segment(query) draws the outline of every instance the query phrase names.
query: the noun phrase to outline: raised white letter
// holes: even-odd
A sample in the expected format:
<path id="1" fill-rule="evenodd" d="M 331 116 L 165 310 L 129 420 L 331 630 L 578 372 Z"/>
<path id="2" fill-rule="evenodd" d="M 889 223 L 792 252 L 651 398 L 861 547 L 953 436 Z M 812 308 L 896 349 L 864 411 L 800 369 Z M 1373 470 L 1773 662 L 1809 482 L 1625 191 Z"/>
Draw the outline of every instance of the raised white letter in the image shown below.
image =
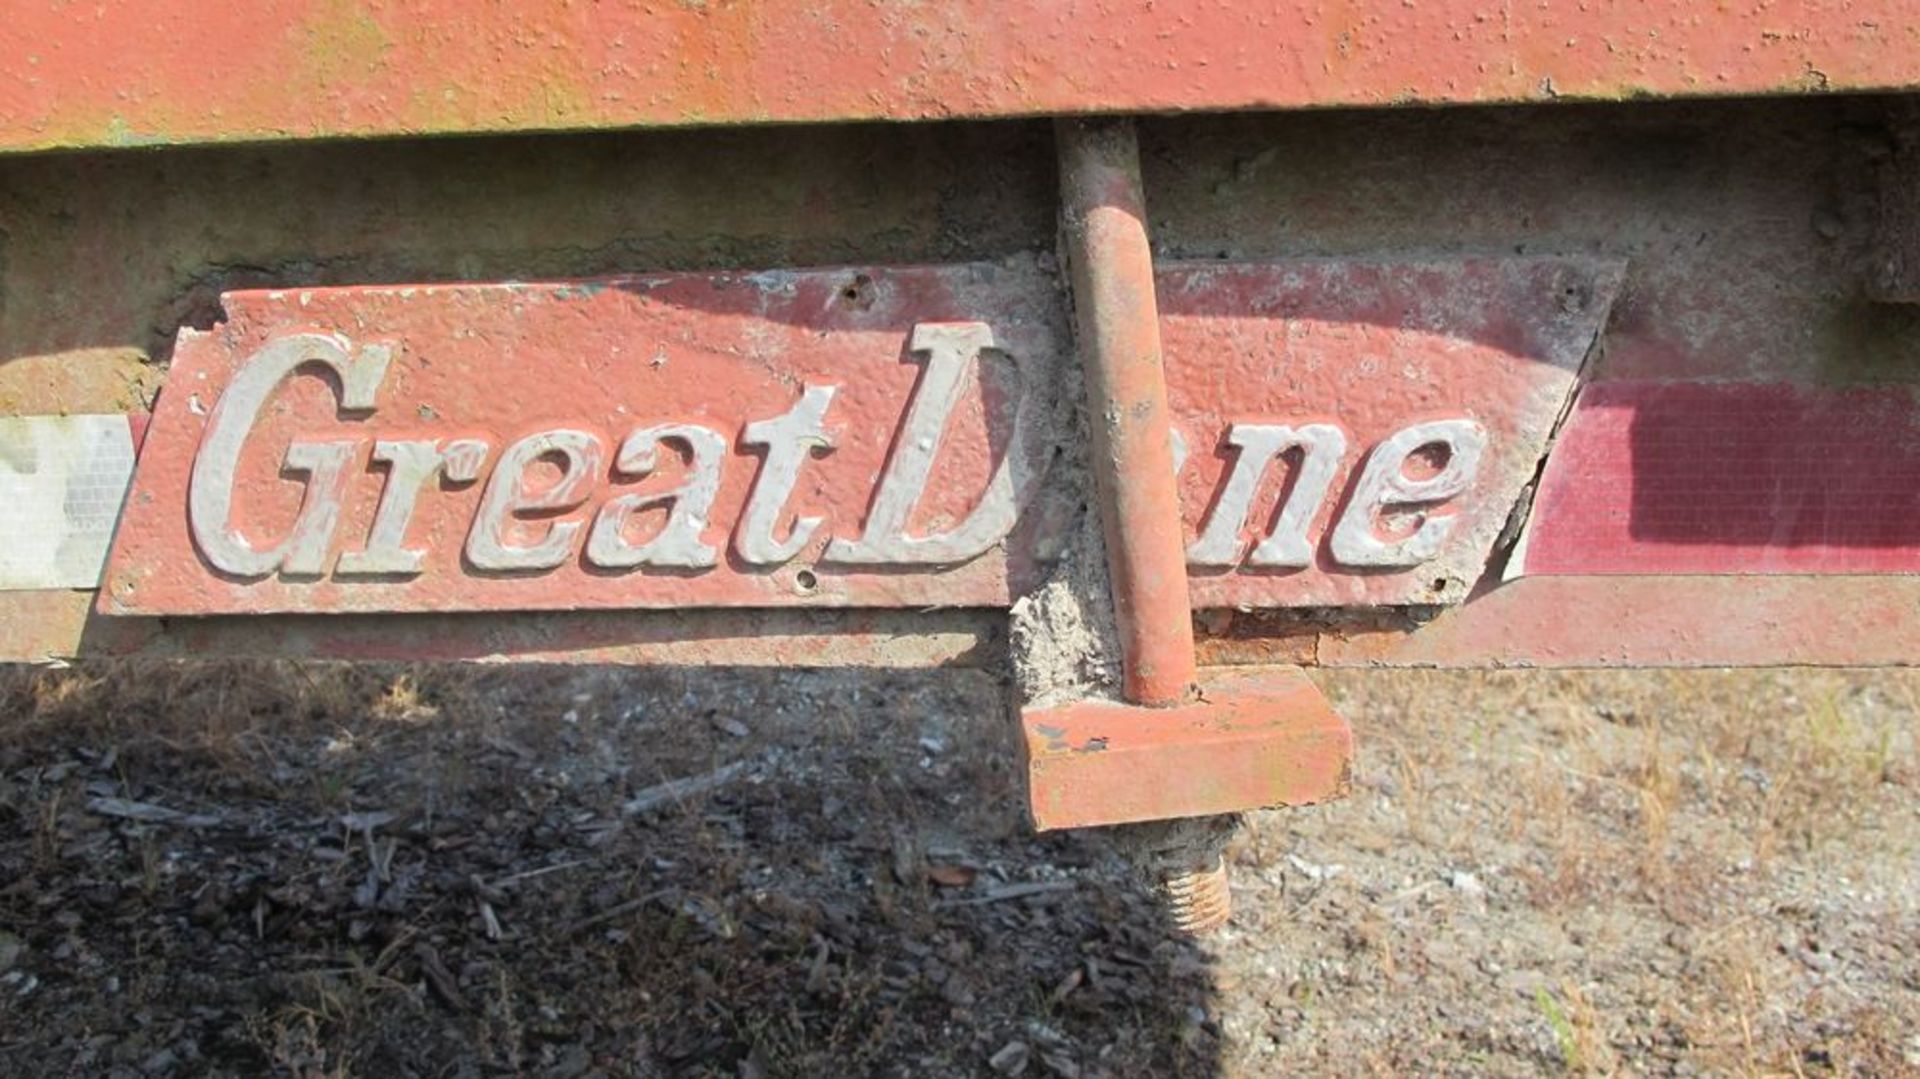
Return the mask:
<path id="1" fill-rule="evenodd" d="M 284 471 L 309 476 L 300 511 L 280 544 L 262 550 L 231 526 L 234 478 L 243 446 L 268 396 L 301 366 L 310 363 L 330 368 L 340 380 L 339 410 L 372 411 L 392 355 L 383 345 L 367 345 L 350 359 L 348 341 L 336 335 L 299 334 L 272 341 L 245 361 L 213 409 L 191 472 L 188 509 L 190 530 L 201 552 L 216 569 L 239 576 L 260 577 L 278 570 L 288 575 L 319 576 L 338 521 L 348 476 L 346 470 L 358 442 L 291 443 L 284 458 Z"/>
<path id="2" fill-rule="evenodd" d="M 336 568 L 340 574 L 359 575 L 418 574 L 427 551 L 403 546 L 420 489 L 437 475 L 444 475 L 450 482 L 465 483 L 476 480 L 490 448 L 486 441 L 475 439 L 456 439 L 441 443 L 430 440 L 376 441 L 371 460 L 389 464 L 388 475 L 364 550 L 343 553 Z"/>
<path id="3" fill-rule="evenodd" d="M 586 557 L 589 562 L 606 569 L 627 568 L 645 564 L 702 569 L 717 564 L 717 551 L 702 539 L 721 480 L 722 463 L 728 446 L 724 437 L 711 429 L 693 424 L 675 424 L 636 429 L 624 439 L 616 455 L 615 471 L 641 479 L 657 468 L 660 444 L 671 439 L 686 446 L 691 454 L 688 479 L 676 489 L 650 494 L 629 494 L 607 501 L 598 515 L 588 539 Z M 648 506 L 671 503 L 667 521 L 654 538 L 639 545 L 629 543 L 622 534 L 632 514 Z"/>
<path id="4" fill-rule="evenodd" d="M 1453 515 L 1434 517 L 1419 513 L 1417 527 L 1402 539 L 1383 541 L 1377 528 L 1379 514 L 1393 509 L 1440 502 L 1464 492 L 1474 477 L 1486 443 L 1486 431 L 1472 419 L 1448 419 L 1417 424 L 1401 430 L 1376 446 L 1369 456 L 1352 499 L 1332 533 L 1331 549 L 1334 560 L 1348 566 L 1408 567 L 1434 558 L 1453 525 Z M 1446 462 L 1433 475 L 1417 478 L 1406 475 L 1409 458 L 1430 445 L 1443 448 Z"/>
<path id="5" fill-rule="evenodd" d="M 564 563 L 582 523 L 575 521 L 555 522 L 535 544 L 521 546 L 505 544 L 504 528 L 511 515 L 526 511 L 566 511 L 586 500 L 602 467 L 604 447 L 599 436 L 581 430 L 561 429 L 528 435 L 505 449 L 489 480 L 466 545 L 466 557 L 475 567 L 485 570 L 546 570 Z M 561 475 L 549 488 L 530 494 L 525 485 L 527 468 L 538 459 L 550 455 L 561 458 Z"/>
<path id="6" fill-rule="evenodd" d="M 832 386 L 806 386 L 800 401 L 784 416 L 746 425 L 740 440 L 743 445 L 766 447 L 766 456 L 739 523 L 734 542 L 738 557 L 752 565 L 769 565 L 784 562 L 800 552 L 823 521 L 819 517 L 796 519 L 786 541 L 776 541 L 773 534 L 798 477 L 799 468 L 813 449 L 834 445 L 822 422 L 837 388 Z"/>
<path id="7" fill-rule="evenodd" d="M 1239 563 L 1244 545 L 1242 536 L 1255 494 L 1272 461 L 1297 446 L 1302 452 L 1298 475 L 1279 513 L 1273 530 L 1255 549 L 1248 564 L 1265 567 L 1304 567 L 1312 564 L 1313 548 L 1306 534 L 1334 479 L 1346 449 L 1346 436 L 1339 427 L 1329 424 L 1309 424 L 1296 428 L 1290 426 L 1234 423 L 1228 429 L 1227 442 L 1238 449 L 1232 469 L 1202 534 L 1186 551 L 1190 565 L 1227 568 Z"/>
<path id="8" fill-rule="evenodd" d="M 981 352 L 994 347 L 993 331 L 983 322 L 917 324 L 908 343 L 910 355 L 927 355 L 927 367 L 902 423 L 892 456 L 881 478 L 860 540 L 834 539 L 825 550 L 826 560 L 857 564 L 937 564 L 962 562 L 982 554 L 1011 531 L 1030 485 L 1038 478 L 1028 460 L 1031 422 L 1025 391 L 1016 407 L 1009 442 L 984 494 L 963 522 L 945 534 L 920 537 L 906 535 L 908 519 L 922 496 L 954 406 L 969 375 L 978 372 Z"/>

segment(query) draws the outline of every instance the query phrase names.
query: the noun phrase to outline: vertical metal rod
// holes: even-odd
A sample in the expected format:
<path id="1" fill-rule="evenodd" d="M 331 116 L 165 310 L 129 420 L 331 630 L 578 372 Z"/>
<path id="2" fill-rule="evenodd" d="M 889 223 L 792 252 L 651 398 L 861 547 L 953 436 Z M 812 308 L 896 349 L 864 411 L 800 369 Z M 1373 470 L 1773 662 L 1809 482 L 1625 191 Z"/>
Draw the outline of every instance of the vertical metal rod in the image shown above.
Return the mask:
<path id="1" fill-rule="evenodd" d="M 1063 119 L 1056 126 L 1065 232 L 1076 322 L 1076 337 L 1090 400 L 1094 477 L 1102 511 L 1111 587 L 1123 656 L 1123 693 L 1131 703 L 1168 706 L 1188 699 L 1195 676 L 1195 656 L 1183 536 L 1170 440 L 1170 423 L 1136 133 L 1132 121 Z"/>

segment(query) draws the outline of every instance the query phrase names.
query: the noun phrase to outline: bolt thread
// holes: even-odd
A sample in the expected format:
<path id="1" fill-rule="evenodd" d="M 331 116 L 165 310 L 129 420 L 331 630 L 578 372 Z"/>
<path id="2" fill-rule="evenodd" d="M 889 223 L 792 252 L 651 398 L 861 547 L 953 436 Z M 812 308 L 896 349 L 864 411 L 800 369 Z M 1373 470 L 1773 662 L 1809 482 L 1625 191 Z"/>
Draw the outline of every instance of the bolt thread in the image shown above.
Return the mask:
<path id="1" fill-rule="evenodd" d="M 1193 934 L 1205 933 L 1225 925 L 1231 915 L 1231 901 L 1227 868 L 1220 856 L 1216 855 L 1197 867 L 1167 872 L 1163 885 L 1173 923 L 1179 930 Z"/>

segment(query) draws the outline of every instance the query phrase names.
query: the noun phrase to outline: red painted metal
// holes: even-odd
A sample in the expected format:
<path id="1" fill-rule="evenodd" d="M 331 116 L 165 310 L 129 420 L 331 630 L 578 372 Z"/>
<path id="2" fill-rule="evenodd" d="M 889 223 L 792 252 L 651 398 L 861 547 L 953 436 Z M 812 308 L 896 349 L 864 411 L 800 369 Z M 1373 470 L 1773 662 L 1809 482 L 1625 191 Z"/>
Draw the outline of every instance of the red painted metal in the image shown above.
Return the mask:
<path id="1" fill-rule="evenodd" d="M 1077 349 L 1086 375 L 1091 443 L 1088 456 L 1101 508 L 1110 583 L 1123 660 L 1123 691 L 1130 702 L 1159 708 L 1187 700 L 1195 674 L 1188 583 L 1170 430 L 1171 420 L 1161 349 L 1152 254 L 1146 230 L 1137 141 L 1131 121 L 1068 121 L 1058 124 L 1062 209 L 1073 286 Z"/>
<path id="2" fill-rule="evenodd" d="M 933 393 L 915 335 L 946 324 L 993 337 L 976 379 L 962 382 L 907 532 L 938 535 L 968 515 L 1013 447 L 1014 415 L 1049 416 L 1058 397 L 1049 376 L 1064 340 L 1055 278 L 1023 262 L 921 269 L 667 276 L 551 284 L 322 289 L 229 294 L 227 324 L 182 337 L 118 542 L 103 611 L 160 614 L 786 605 L 1005 605 L 1043 556 L 1036 513 L 979 557 L 858 565 L 829 557 L 828 540 L 856 540 L 875 517 L 883 478 L 899 465 L 910 404 Z M 1124 444 L 1096 451 L 1121 512 L 1111 550 L 1125 579 L 1122 613 L 1141 656 L 1172 646 L 1148 698 L 1177 701 L 1191 673 L 1179 658 L 1188 606 L 1313 606 L 1456 602 L 1479 575 L 1618 288 L 1617 263 L 1549 258 L 1169 264 L 1149 283 L 1138 220 L 1100 208 L 1085 239 L 1107 251 L 1112 223 L 1129 242 L 1135 277 L 1083 283 L 1081 316 L 1098 316 L 1085 339 L 1107 355 L 1154 359 L 1153 288 L 1165 295 L 1167 401 L 1188 453 L 1177 484 L 1160 407 L 1114 404 Z M 339 414 L 337 390 L 316 364 L 275 390 L 237 465 L 231 521 L 257 546 L 289 531 L 310 481 L 280 468 L 289 445 L 339 438 L 355 442 L 338 525 L 323 559 L 303 574 L 223 573 L 195 543 L 186 513 L 195 462 L 234 377 L 266 344 L 313 332 L 397 350 L 372 412 Z M 698 422 L 728 447 L 712 512 L 701 532 L 719 565 L 610 571 L 582 555 L 596 514 L 616 496 L 667 493 L 687 478 L 682 448 L 662 449 L 659 473 L 640 480 L 612 473 L 613 446 L 635 427 Z M 1450 530 L 1435 555 L 1403 566 L 1341 564 L 1330 539 L 1338 522 L 1386 516 L 1355 492 L 1377 448 L 1414 424 L 1449 419 L 1475 422 L 1489 440 L 1469 488 L 1418 510 L 1414 523 L 1445 517 Z M 498 572 L 462 556 L 507 444 L 529 433 L 571 428 L 593 433 L 605 460 L 577 506 L 512 522 L 516 542 L 531 543 L 556 526 L 578 527 L 567 564 L 538 572 Z M 799 517 L 821 517 L 818 535 L 788 558 L 747 564 L 734 542 L 768 459 L 744 438 L 747 425 L 787 413 L 808 387 L 835 387 L 822 433 L 835 446 L 802 462 L 778 535 Z M 429 553 L 416 576 L 355 576 L 343 559 L 368 544 L 392 471 L 370 462 L 373 440 L 481 438 L 490 454 L 475 482 L 423 484 L 405 542 Z M 1311 423 L 1338 425 L 1347 441 L 1323 495 L 1301 495 L 1298 458 L 1265 462 L 1259 483 L 1236 504 L 1221 493 L 1240 460 L 1229 436 L 1246 425 Z M 1277 528 L 1278 507 L 1295 500 L 1312 510 L 1300 534 L 1319 554 L 1296 568 L 1257 565 L 1240 554 L 1180 569 L 1182 547 L 1222 518 L 1243 555 Z M 1018 457 L 1044 499 L 1047 423 Z M 659 527 L 659 506 L 637 531 Z"/>
<path id="3" fill-rule="evenodd" d="M 1254 807 L 1299 806 L 1343 797 L 1349 786 L 1353 747 L 1352 732 L 1304 672 L 1284 669 L 1244 672 L 1210 672 L 1195 702 L 1164 709 L 1145 709 L 1116 702 L 1089 700 L 1023 716 L 1031 809 L 1036 828 L 1048 830 L 1234 812 Z"/>
<path id="4" fill-rule="evenodd" d="M 1621 262 L 1595 259 L 1509 258 L 1394 262 L 1323 260 L 1271 263 L 1173 263 L 1160 269 L 1158 291 L 1172 409 L 1190 450 L 1179 486 L 1191 537 L 1222 508 L 1224 486 L 1239 454 L 1226 440 L 1233 423 L 1330 424 L 1345 431 L 1346 450 L 1305 530 L 1315 557 L 1302 568 L 1195 565 L 1189 570 L 1194 607 L 1377 606 L 1459 602 L 1477 582 L 1523 488 L 1533 479 L 1553 429 L 1604 326 L 1624 273 Z M 1328 537 L 1339 519 L 1373 512 L 1355 501 L 1356 487 L 1371 450 L 1417 422 L 1467 419 L 1486 432 L 1486 448 L 1469 487 L 1458 496 L 1424 508 L 1420 519 L 1448 517 L 1450 530 L 1437 556 L 1409 566 L 1356 567 L 1339 563 Z M 1245 549 L 1273 530 L 1283 502 L 1296 496 L 1303 460 L 1291 454 L 1259 485 L 1239 537 Z"/>
<path id="5" fill-rule="evenodd" d="M 151 425 L 152 416 L 150 412 L 142 411 L 128 413 L 127 417 L 130 435 L 136 456 L 140 453 L 144 446 L 146 437 Z"/>
<path id="6" fill-rule="evenodd" d="M 1790 384 L 1629 381 L 1598 382 L 1584 389 L 1548 460 L 1527 528 L 1523 561 L 1513 569 L 1528 574 L 1920 573 L 1920 414 L 1912 387 L 1836 389 Z"/>
<path id="7" fill-rule="evenodd" d="M 50 0 L 13 0 L 0 29 L 0 150 L 327 137 L 866 119 L 929 119 L 1104 112 L 1733 95 L 1920 87 L 1912 0 L 1793 0 L 1737 5 L 1651 0 L 1489 6 L 1479 0 L 1217 3 L 1140 0 L 938 0 L 897 6 L 840 0 L 641 5 L 631 3 L 478 5 L 452 0 L 356 5 L 324 0 L 260 0 L 245 4 L 136 0 L 89 6 Z"/>
<path id="8" fill-rule="evenodd" d="M 217 655 L 304 656 L 355 661 L 555 662 L 635 665 L 906 669 L 930 667 L 982 668 L 993 666 L 1004 652 L 996 644 L 1005 634 L 988 612 L 954 611 L 934 626 L 916 612 L 886 610 L 810 611 L 710 609 L 669 612 L 479 612 L 443 615 L 427 613 L 329 616 L 229 616 L 171 620 L 161 629 L 145 619 L 104 619 L 108 624 L 145 623 L 158 631 L 137 650 L 142 654 L 181 657 Z"/>
<path id="9" fill-rule="evenodd" d="M 101 600 L 107 613 L 158 613 L 683 607 L 699 605 L 1005 606 L 1011 572 L 1004 544 L 956 564 L 908 566 L 827 558 L 829 538 L 858 539 L 881 479 L 905 451 L 894 440 L 929 365 L 913 352 L 914 330 L 991 312 L 992 356 L 966 358 L 977 375 L 962 381 L 908 532 L 941 534 L 971 514 L 993 476 L 1010 458 L 1015 397 L 1045 405 L 1055 354 L 1065 348 L 1054 279 L 1023 262 L 921 269 L 667 276 L 556 284 L 242 292 L 225 297 L 228 321 L 211 332 L 183 334 L 121 524 Z M 221 573 L 189 530 L 189 490 L 211 419 L 232 379 L 268 342 L 312 332 L 343 334 L 352 348 L 385 345 L 395 353 L 371 411 L 341 414 L 338 385 L 316 367 L 299 369 L 269 396 L 233 476 L 233 527 L 258 547 L 275 543 L 301 514 L 310 483 L 280 467 L 291 444 L 339 439 L 353 443 L 339 522 L 317 575 L 303 576 Z M 655 475 L 636 480 L 612 469 L 616 448 L 629 430 L 666 423 L 701 424 L 726 446 L 713 511 L 700 532 L 719 563 L 709 569 L 649 566 L 617 571 L 582 557 L 596 516 L 616 495 L 665 493 L 691 480 L 685 448 L 666 443 Z M 563 526 L 576 529 L 563 563 L 541 571 L 479 569 L 470 542 L 508 443 L 550 429 L 576 429 L 598 439 L 600 460 L 579 496 L 557 511 L 505 516 L 505 541 L 533 545 Z M 353 575 L 339 559 L 365 545 L 385 487 L 370 459 L 374 439 L 482 439 L 488 453 L 477 481 L 423 483 L 405 543 L 427 553 L 415 575 Z M 783 543 L 804 517 L 822 519 L 810 540 L 788 557 L 746 565 L 735 527 L 751 495 L 767 486 L 772 451 L 755 449 L 746 426 L 792 411 L 808 387 L 834 387 L 823 426 L 769 532 Z M 635 514 L 628 539 L 640 544 L 666 513 L 659 508 Z M 530 488 L 558 479 L 546 457 L 525 469 Z M 1044 463 L 1045 444 L 1033 444 L 1023 456 Z"/>
<path id="10" fill-rule="evenodd" d="M 1522 667 L 1909 666 L 1920 656 L 1920 577 L 1601 576 L 1527 578 L 1507 583 L 1416 626 L 1379 632 L 1329 631 L 1318 637 L 1315 661 L 1324 666 Z"/>
<path id="11" fill-rule="evenodd" d="M 1123 662 L 1122 701 L 1092 699 L 1023 708 L 1030 813 L 1041 830 L 1223 814 L 1260 807 L 1311 803 L 1344 795 L 1352 759 L 1352 732 L 1299 669 L 1225 677 L 1196 688 L 1196 662 L 1169 395 L 1135 131 L 1130 121 L 1063 120 L 1058 126 L 1063 215 L 1076 315 L 1076 341 L 1086 374 L 1091 441 L 1089 460 L 1101 506 L 1111 594 Z M 1226 919 L 1225 880 L 1217 866 L 1199 874 L 1180 867 L 1169 884 L 1176 895 L 1191 898 L 1202 879 L 1213 899 L 1187 923 L 1213 925 Z"/>
<path id="12" fill-rule="evenodd" d="M 1329 667 L 1559 668 L 1832 666 L 1911 666 L 1920 655 L 1920 576 L 1904 576 L 1626 577 L 1537 577 L 1513 581 L 1431 620 L 1416 623 L 1396 615 L 1394 628 L 1371 628 L 1301 612 L 1209 615 L 1195 645 L 1202 666 L 1292 664 Z M 1003 619 L 997 612 L 943 610 L 936 619 L 914 611 L 729 610 L 365 615 L 239 615 L 184 619 L 90 614 L 94 594 L 76 591 L 0 592 L 0 657 L 13 661 L 140 655 L 172 658 L 217 655 L 367 660 L 452 660 L 762 666 L 894 667 L 991 665 L 1004 649 Z"/>
<path id="13" fill-rule="evenodd" d="M 1170 409 L 1136 137 L 1131 121 L 1063 120 L 1058 125 L 1063 220 L 1076 315 L 1076 342 L 1086 376 L 1090 432 L 1089 461 L 1102 511 L 1109 583 L 1122 659 L 1122 701 L 1092 699 L 1026 707 L 1022 712 L 1031 817 L 1040 830 L 1231 813 L 1261 806 L 1308 803 L 1344 794 L 1352 755 L 1352 732 L 1299 670 L 1284 670 L 1261 677 L 1236 676 L 1198 689 Z M 1227 917 L 1224 881 L 1217 869 L 1206 875 L 1218 900 L 1191 924 L 1217 924 Z M 1190 895 L 1195 876 L 1185 868 L 1177 870 L 1176 894 Z"/>

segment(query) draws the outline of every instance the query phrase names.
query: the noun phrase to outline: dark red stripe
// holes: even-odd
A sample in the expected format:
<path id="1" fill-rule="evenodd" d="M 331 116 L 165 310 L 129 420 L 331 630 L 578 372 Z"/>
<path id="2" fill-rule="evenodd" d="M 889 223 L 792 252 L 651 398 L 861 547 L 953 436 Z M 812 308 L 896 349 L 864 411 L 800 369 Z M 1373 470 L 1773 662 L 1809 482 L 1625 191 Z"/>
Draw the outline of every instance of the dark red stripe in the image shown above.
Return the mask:
<path id="1" fill-rule="evenodd" d="M 1909 387 L 1831 388 L 1784 384 L 1617 381 L 1586 386 L 1550 454 L 1528 528 L 1525 574 L 1818 573 L 1920 573 L 1920 410 Z"/>

